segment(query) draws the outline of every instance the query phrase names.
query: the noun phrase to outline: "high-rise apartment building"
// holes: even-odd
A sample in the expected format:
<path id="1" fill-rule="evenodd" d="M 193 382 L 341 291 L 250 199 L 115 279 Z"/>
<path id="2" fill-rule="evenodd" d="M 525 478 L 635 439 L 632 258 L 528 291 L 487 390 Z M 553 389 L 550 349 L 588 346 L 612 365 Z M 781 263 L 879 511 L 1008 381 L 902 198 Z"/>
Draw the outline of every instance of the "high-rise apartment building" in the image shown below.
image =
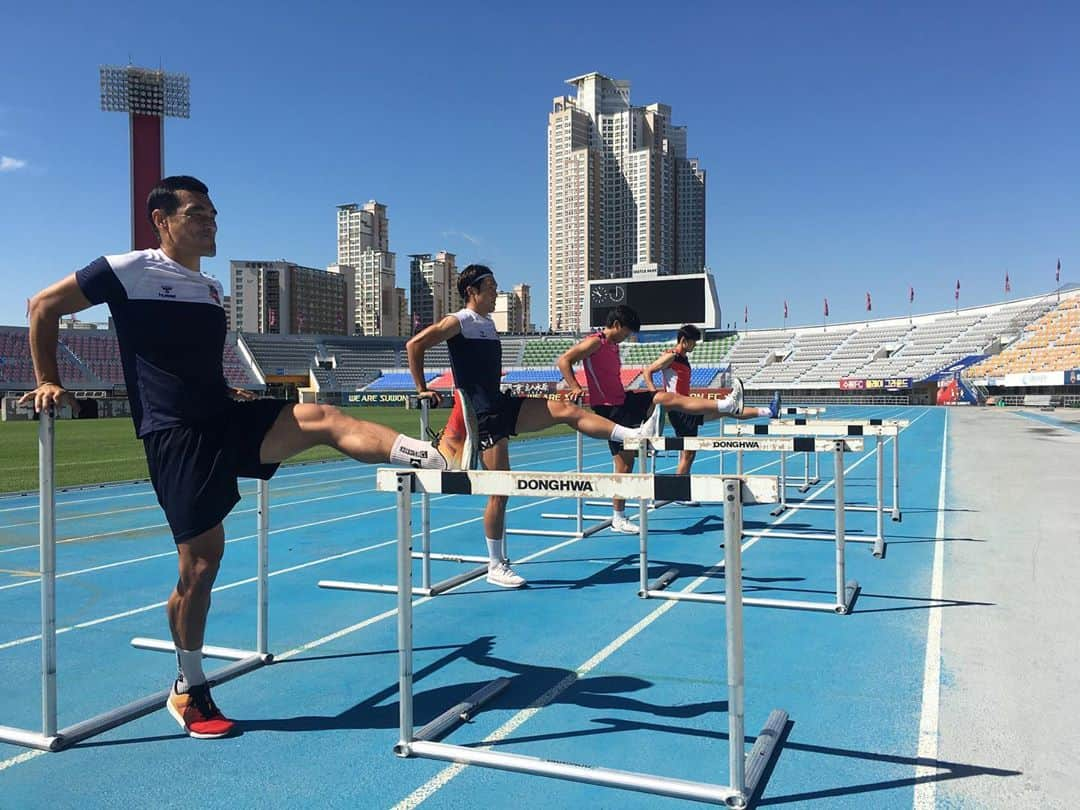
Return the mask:
<path id="1" fill-rule="evenodd" d="M 387 217 L 386 206 L 373 200 L 361 206 L 355 203 L 337 206 L 337 265 L 359 266 L 359 254 L 368 251 L 389 252 L 389 221 Z"/>
<path id="2" fill-rule="evenodd" d="M 455 254 L 440 250 L 433 258 L 431 254 L 410 254 L 410 293 L 412 313 L 412 332 L 437 322 L 447 315 L 461 308 L 460 299 L 456 288 L 458 276 Z"/>
<path id="3" fill-rule="evenodd" d="M 686 158 L 686 128 L 673 126 L 670 107 L 659 103 L 637 108 L 630 103 L 630 82 L 592 73 L 567 80 L 576 90 L 576 95 L 555 97 L 548 123 L 549 324 L 556 331 L 579 331 L 585 327 L 586 292 L 588 279 L 626 277 L 635 272 L 666 274 L 701 272 L 704 266 L 705 173 L 696 159 Z"/>
<path id="4" fill-rule="evenodd" d="M 348 334 L 348 318 L 346 302 L 346 280 L 340 275 L 286 261 L 231 260 L 230 265 L 231 291 L 231 328 L 237 331 L 273 334 Z"/>
<path id="5" fill-rule="evenodd" d="M 504 291 L 497 294 L 495 309 L 492 315 L 496 328 L 500 333 L 515 334 L 521 334 L 527 331 L 530 321 L 530 287 L 526 284 L 516 284 L 511 291 Z"/>

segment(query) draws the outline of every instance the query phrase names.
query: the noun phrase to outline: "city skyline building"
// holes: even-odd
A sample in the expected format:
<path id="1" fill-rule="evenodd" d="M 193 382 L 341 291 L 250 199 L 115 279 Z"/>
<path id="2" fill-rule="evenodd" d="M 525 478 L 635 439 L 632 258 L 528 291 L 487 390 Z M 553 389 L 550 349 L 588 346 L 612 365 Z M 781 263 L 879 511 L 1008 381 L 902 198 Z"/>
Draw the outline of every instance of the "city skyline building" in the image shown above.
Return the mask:
<path id="1" fill-rule="evenodd" d="M 389 222 L 386 205 L 371 200 L 361 206 L 356 203 L 337 205 L 337 257 L 336 264 L 358 267 L 360 254 L 369 251 L 389 252 Z"/>
<path id="2" fill-rule="evenodd" d="M 346 307 L 346 281 L 341 275 L 283 260 L 230 260 L 231 302 L 230 330 L 268 334 L 349 334 Z"/>
<path id="3" fill-rule="evenodd" d="M 687 127 L 673 125 L 670 106 L 659 103 L 635 107 L 630 100 L 631 83 L 593 72 L 566 80 L 577 94 L 554 97 L 548 121 L 548 244 L 549 321 L 555 331 L 579 331 L 585 327 L 587 280 L 628 277 L 634 274 L 666 275 L 702 272 L 705 262 L 705 172 L 697 159 L 687 158 Z"/>
<path id="4" fill-rule="evenodd" d="M 531 294 L 529 285 L 523 283 L 515 285 L 510 291 L 502 291 L 497 294 L 495 309 L 492 315 L 496 328 L 500 333 L 513 334 L 522 334 L 529 330 L 530 322 Z"/>
<path id="5" fill-rule="evenodd" d="M 455 254 L 442 250 L 433 256 L 428 253 L 410 254 L 410 298 L 412 323 L 410 334 L 438 321 L 461 308 L 460 297 L 457 291 L 458 273 Z"/>

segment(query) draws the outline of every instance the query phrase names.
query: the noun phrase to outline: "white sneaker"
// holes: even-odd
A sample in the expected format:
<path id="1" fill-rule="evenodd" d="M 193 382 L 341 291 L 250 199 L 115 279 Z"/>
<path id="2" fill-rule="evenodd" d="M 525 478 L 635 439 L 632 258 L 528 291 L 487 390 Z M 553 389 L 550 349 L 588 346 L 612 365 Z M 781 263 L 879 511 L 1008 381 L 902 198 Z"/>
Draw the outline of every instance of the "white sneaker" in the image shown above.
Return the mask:
<path id="1" fill-rule="evenodd" d="M 732 400 L 732 413 L 737 413 L 741 412 L 743 405 L 744 388 L 742 380 L 736 376 L 732 379 L 732 390 L 729 396 Z"/>
<path id="2" fill-rule="evenodd" d="M 510 567 L 508 561 L 504 561 L 493 567 L 489 565 L 486 581 L 491 584 L 507 588 L 520 588 L 526 584 L 526 580 L 522 577 L 516 574 Z"/>
<path id="3" fill-rule="evenodd" d="M 635 534 L 639 534 L 639 526 L 624 517 L 613 517 L 611 527 L 613 531 L 620 533 Z"/>
<path id="4" fill-rule="evenodd" d="M 637 436 L 648 437 L 660 436 L 660 424 L 661 410 L 659 407 L 655 407 L 649 417 L 636 430 Z"/>

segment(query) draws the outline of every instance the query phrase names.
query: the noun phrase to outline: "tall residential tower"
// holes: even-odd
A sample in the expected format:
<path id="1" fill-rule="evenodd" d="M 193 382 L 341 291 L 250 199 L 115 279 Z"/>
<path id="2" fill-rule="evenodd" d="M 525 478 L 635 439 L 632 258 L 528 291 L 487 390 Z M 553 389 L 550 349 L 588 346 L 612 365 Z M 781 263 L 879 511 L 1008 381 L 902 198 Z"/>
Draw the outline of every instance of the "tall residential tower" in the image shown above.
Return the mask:
<path id="1" fill-rule="evenodd" d="M 586 282 L 590 279 L 627 277 L 636 273 L 677 274 L 702 272 L 705 262 L 705 173 L 696 160 L 686 158 L 687 128 L 673 126 L 670 106 L 656 103 L 637 108 L 630 103 L 630 83 L 594 72 L 567 80 L 576 90 L 576 96 L 555 97 L 548 122 L 549 315 L 551 328 L 560 331 L 580 331 L 585 328 Z"/>

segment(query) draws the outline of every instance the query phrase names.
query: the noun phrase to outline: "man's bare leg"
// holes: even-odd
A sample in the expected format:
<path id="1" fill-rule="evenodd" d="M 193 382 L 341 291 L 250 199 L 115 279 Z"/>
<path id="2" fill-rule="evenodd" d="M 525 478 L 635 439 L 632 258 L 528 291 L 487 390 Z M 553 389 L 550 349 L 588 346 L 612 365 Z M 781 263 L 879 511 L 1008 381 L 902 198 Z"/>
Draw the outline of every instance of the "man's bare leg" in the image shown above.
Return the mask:
<path id="1" fill-rule="evenodd" d="M 561 400 L 550 400 L 538 398 L 525 398 L 518 416 L 516 429 L 518 433 L 527 433 L 540 431 L 555 424 L 565 424 L 592 438 L 619 442 L 624 436 L 639 435 L 639 429 L 625 428 L 593 412 L 585 410 L 571 403 Z"/>
<path id="2" fill-rule="evenodd" d="M 487 581 L 501 587 L 515 588 L 525 585 L 525 580 L 514 572 L 508 564 L 505 537 L 506 496 L 490 496 L 484 514 L 484 527 L 489 556 L 488 574 Z M 510 465 L 507 439 L 503 438 L 493 446 L 483 452 L 482 458 L 485 469 L 509 471 Z"/>

